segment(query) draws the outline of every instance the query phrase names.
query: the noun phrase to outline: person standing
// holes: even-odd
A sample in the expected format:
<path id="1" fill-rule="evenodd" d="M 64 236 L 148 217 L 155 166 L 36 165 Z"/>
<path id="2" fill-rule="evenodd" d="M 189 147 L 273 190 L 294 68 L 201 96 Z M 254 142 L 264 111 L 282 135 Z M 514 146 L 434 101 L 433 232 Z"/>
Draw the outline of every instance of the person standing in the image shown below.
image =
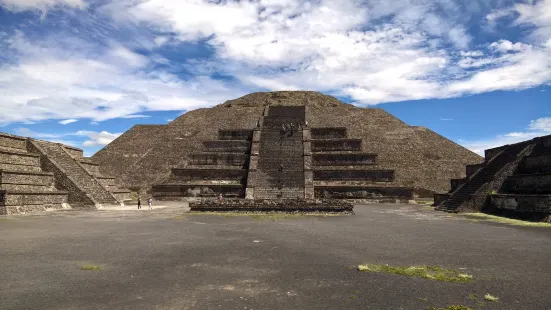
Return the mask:
<path id="1" fill-rule="evenodd" d="M 137 203 L 138 209 L 141 209 L 141 199 L 139 196 L 138 199 Z"/>
<path id="2" fill-rule="evenodd" d="M 149 197 L 148 202 L 149 209 L 152 209 L 152 199 L 153 198 Z"/>

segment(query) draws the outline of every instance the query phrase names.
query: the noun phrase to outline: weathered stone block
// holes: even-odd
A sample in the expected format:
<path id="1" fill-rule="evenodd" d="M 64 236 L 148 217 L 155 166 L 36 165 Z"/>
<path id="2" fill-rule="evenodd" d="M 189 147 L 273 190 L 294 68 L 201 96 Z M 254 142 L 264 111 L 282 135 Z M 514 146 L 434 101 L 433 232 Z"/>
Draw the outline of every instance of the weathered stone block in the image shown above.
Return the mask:
<path id="1" fill-rule="evenodd" d="M 81 149 L 65 145 L 63 145 L 64 149 L 70 154 L 70 156 L 77 160 L 82 160 L 83 156 L 83 150 Z"/>
<path id="2" fill-rule="evenodd" d="M 26 140 L 25 138 L 11 135 L 10 134 L 0 133 L 0 147 L 3 147 L 17 149 L 26 150 Z"/>
<path id="3" fill-rule="evenodd" d="M 335 151 L 361 151 L 362 147 L 362 139 L 328 139 L 326 140 L 312 140 L 312 152 Z"/>
<path id="4" fill-rule="evenodd" d="M 23 153 L 25 152 L 13 152 L 0 150 L 0 162 L 5 163 L 23 165 L 27 165 L 40 166 L 40 158 L 38 155 Z"/>
<path id="5" fill-rule="evenodd" d="M 347 136 L 347 132 L 345 127 L 327 127 L 325 128 L 313 128 L 311 129 L 312 133 L 312 138 L 315 139 L 325 139 L 346 138 Z"/>

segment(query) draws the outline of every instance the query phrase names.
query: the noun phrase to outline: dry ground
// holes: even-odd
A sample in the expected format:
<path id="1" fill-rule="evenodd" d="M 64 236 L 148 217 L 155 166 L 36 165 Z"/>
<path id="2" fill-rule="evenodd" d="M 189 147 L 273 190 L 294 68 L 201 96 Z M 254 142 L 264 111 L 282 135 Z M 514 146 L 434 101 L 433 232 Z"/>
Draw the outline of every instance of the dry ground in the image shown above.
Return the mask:
<path id="1" fill-rule="evenodd" d="M 484 222 L 437 212 L 419 205 L 378 205 L 356 206 L 356 216 L 334 217 L 286 217 L 189 215 L 185 203 L 169 202 L 150 210 L 136 210 L 132 207 L 97 211 L 60 211 L 28 216 L 0 217 L 0 309 L 426 309 L 461 305 L 474 309 L 545 309 L 551 307 L 550 285 L 551 281 L 551 229 Z M 387 264 L 391 266 L 438 266 L 454 269 L 474 277 L 471 283 L 438 282 L 428 279 L 384 273 L 361 272 L 356 269 L 359 264 Z M 496 302 L 483 299 L 487 293 L 500 299 Z"/>

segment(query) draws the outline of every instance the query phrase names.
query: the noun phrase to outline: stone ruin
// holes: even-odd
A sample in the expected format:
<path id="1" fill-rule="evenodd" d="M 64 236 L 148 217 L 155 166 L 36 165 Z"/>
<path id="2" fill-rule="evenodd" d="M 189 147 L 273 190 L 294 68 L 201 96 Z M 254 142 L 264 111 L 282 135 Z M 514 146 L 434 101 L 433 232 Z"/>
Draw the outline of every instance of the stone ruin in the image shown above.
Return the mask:
<path id="1" fill-rule="evenodd" d="M 485 159 L 483 163 L 466 166 L 466 177 L 450 180 L 451 190 L 444 194 L 434 194 L 436 210 L 451 212 L 479 211 L 524 217 L 528 217 L 538 220 L 551 221 L 551 134 L 518 143 L 485 150 Z"/>
<path id="2" fill-rule="evenodd" d="M 17 214 L 59 209 L 94 209 L 116 205 L 121 206 L 125 200 L 130 200 L 130 191 L 116 186 L 114 177 L 105 175 L 99 172 L 98 164 L 89 158 L 83 157 L 83 150 L 57 143 L 0 133 L 0 214 Z"/>
<path id="3" fill-rule="evenodd" d="M 375 108 L 362 108 L 340 102 L 336 98 L 313 92 L 284 92 L 254 93 L 211 108 L 190 111 L 166 125 L 136 125 L 91 157 L 101 164 L 99 169 L 117 176 L 117 181 L 134 191 L 152 193 L 154 198 L 172 200 L 187 197 L 215 197 L 220 194 L 224 197 L 266 201 L 282 199 L 299 200 L 342 199 L 369 199 L 375 201 L 406 201 L 419 196 L 432 196 L 433 193 L 449 189 L 449 178 L 465 177 L 463 166 L 482 162 L 481 157 L 425 128 L 409 126 L 383 110 Z"/>

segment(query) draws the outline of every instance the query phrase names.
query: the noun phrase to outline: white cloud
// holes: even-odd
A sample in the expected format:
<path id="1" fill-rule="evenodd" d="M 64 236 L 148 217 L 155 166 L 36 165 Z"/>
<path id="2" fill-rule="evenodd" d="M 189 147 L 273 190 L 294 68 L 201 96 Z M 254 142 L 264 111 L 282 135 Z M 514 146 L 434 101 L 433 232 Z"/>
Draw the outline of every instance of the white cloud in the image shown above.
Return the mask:
<path id="1" fill-rule="evenodd" d="M 65 120 L 60 121 L 57 123 L 64 125 L 65 125 L 76 122 L 78 121 L 75 119 L 67 119 Z"/>
<path id="2" fill-rule="evenodd" d="M 124 118 L 127 119 L 138 118 L 148 118 L 151 116 L 140 114 L 133 114 L 131 115 L 127 115 L 120 118 Z"/>
<path id="3" fill-rule="evenodd" d="M 39 10 L 44 11 L 50 8 L 61 7 L 72 7 L 82 9 L 86 7 L 86 3 L 82 0 L 0 0 L 0 5 L 10 10 L 16 11 L 35 10 Z"/>
<path id="4" fill-rule="evenodd" d="M 158 46 L 162 46 L 163 45 L 169 41 L 169 37 L 165 36 L 157 36 L 154 40 L 154 41 Z"/>
<path id="5" fill-rule="evenodd" d="M 532 139 L 537 137 L 551 134 L 551 117 L 545 117 L 530 121 L 528 128 L 528 131 L 518 132 L 514 132 L 498 135 L 496 137 L 487 139 L 467 141 L 468 140 L 459 140 L 458 143 L 476 153 L 483 156 L 484 154 L 484 150 L 501 146 L 520 142 Z"/>
<path id="6" fill-rule="evenodd" d="M 551 47 L 535 42 L 531 44 L 501 40 L 483 45 L 477 50 L 469 50 L 471 39 L 462 20 L 470 18 L 464 14 L 465 8 L 453 1 L 443 0 L 426 3 L 404 0 L 390 1 L 374 0 L 367 3 L 353 0 L 308 2 L 287 0 L 246 2 L 242 1 L 181 1 L 157 0 L 144 2 L 125 1 L 106 6 L 106 10 L 113 13 L 119 21 L 135 21 L 154 26 L 161 32 L 176 33 L 179 40 L 188 41 L 206 40 L 216 53 L 216 58 L 205 63 L 195 62 L 193 71 L 204 73 L 221 72 L 235 77 L 247 85 L 272 90 L 290 90 L 305 89 L 336 93 L 349 97 L 358 104 L 375 104 L 386 102 L 434 98 L 445 98 L 497 90 L 519 90 L 551 82 L 549 63 Z M 478 12 L 485 3 L 467 7 L 468 12 Z M 507 14 L 494 12 L 488 19 L 494 20 Z M 485 57 L 494 51 L 496 55 Z"/>
<path id="7" fill-rule="evenodd" d="M 106 145 L 111 142 L 115 139 L 123 133 L 111 133 L 107 131 L 103 131 L 99 132 L 95 131 L 81 130 L 75 132 L 61 133 L 54 133 L 56 134 L 48 133 L 36 132 L 31 130 L 27 128 L 17 128 L 15 131 L 18 135 L 31 137 L 39 139 L 44 139 L 53 142 L 61 143 L 73 146 L 89 147 L 94 146 L 101 146 Z M 73 140 L 66 140 L 66 138 L 71 138 L 75 138 L 80 137 L 84 137 L 86 140 L 81 143 Z"/>
<path id="8" fill-rule="evenodd" d="M 547 132 L 551 132 L 551 117 L 544 117 L 546 118 L 542 118 L 535 120 L 531 121 L 529 125 L 529 129 L 532 130 Z"/>
<path id="9" fill-rule="evenodd" d="M 60 43 L 57 39 L 30 42 L 21 32 L 9 39 L 6 48 L 17 52 L 18 58 L 14 62 L 0 66 L 0 88 L 3 103 L 0 107 L 0 125 L 16 122 L 34 122 L 49 119 L 72 119 L 89 118 L 96 122 L 121 117 L 144 117 L 140 112 L 152 110 L 186 110 L 213 105 L 245 93 L 238 88 L 205 76 L 196 76 L 186 82 L 174 74 L 158 70 L 152 71 L 146 70 L 150 61 L 143 56 L 112 43 L 106 51 L 98 51 L 81 48 L 87 44 L 79 40 Z"/>
<path id="10" fill-rule="evenodd" d="M 496 52 L 504 53 L 512 51 L 513 52 L 518 52 L 526 50 L 530 48 L 531 46 L 527 44 L 524 44 L 520 42 L 513 43 L 507 40 L 501 40 L 497 42 L 494 42 L 488 46 Z"/>
<path id="11" fill-rule="evenodd" d="M 517 3 L 510 7 L 496 10 L 486 16 L 487 21 L 494 22 L 502 18 L 514 16 L 516 18 L 513 24 L 520 25 L 532 25 L 537 27 L 533 34 L 533 37 L 545 40 L 551 38 L 551 0 L 540 0 L 538 1 L 527 1 L 524 3 Z"/>
<path id="12" fill-rule="evenodd" d="M 0 47 L 10 58 L 0 66 L 0 87 L 3 103 L 0 107 L 0 125 L 16 122 L 37 122 L 48 119 L 59 120 L 89 118 L 94 122 L 123 117 L 139 117 L 149 110 L 186 110 L 213 105 L 254 90 L 314 90 L 350 97 L 353 102 L 363 105 L 397 101 L 452 97 L 498 90 L 518 90 L 551 83 L 551 38 L 513 42 L 505 39 L 474 45 L 470 33 L 469 19 L 488 6 L 485 1 L 471 1 L 468 5 L 449 0 L 422 1 L 404 0 L 388 1 L 380 0 L 304 1 L 300 0 L 216 1 L 189 0 L 185 1 L 156 0 L 148 1 L 121 0 L 88 9 L 99 19 L 86 20 L 87 29 L 74 29 L 76 33 L 31 38 L 20 32 L 0 42 Z M 486 18 L 495 21 L 506 16 L 518 17 L 516 24 L 531 24 L 539 31 L 547 28 L 546 11 L 551 0 L 497 9 Z M 205 43 L 214 55 L 210 58 L 175 60 L 161 52 L 160 46 L 172 47 L 183 41 L 199 45 Z M 124 42 L 97 25 L 114 22 L 111 28 L 130 28 L 130 39 Z M 79 8 L 80 1 L 35 1 L 20 3 L 47 3 L 49 7 L 66 6 Z M 214 72 L 233 77 L 232 82 L 210 78 Z M 189 72 L 194 77 L 183 79 L 183 71 Z M 143 40 L 140 33 L 146 33 L 150 36 Z"/>
<path id="13" fill-rule="evenodd" d="M 476 51 L 460 51 L 460 55 L 464 57 L 479 57 L 484 56 L 484 54 L 483 52 L 479 50 L 474 50 Z"/>
<path id="14" fill-rule="evenodd" d="M 86 131 L 80 132 L 81 135 L 85 135 L 89 138 L 81 144 L 85 147 L 96 146 L 103 146 L 108 144 L 114 140 L 123 133 L 110 133 L 106 131 L 96 132 Z"/>
<path id="15" fill-rule="evenodd" d="M 440 118 L 441 121 L 451 121 L 454 119 L 450 118 Z"/>

